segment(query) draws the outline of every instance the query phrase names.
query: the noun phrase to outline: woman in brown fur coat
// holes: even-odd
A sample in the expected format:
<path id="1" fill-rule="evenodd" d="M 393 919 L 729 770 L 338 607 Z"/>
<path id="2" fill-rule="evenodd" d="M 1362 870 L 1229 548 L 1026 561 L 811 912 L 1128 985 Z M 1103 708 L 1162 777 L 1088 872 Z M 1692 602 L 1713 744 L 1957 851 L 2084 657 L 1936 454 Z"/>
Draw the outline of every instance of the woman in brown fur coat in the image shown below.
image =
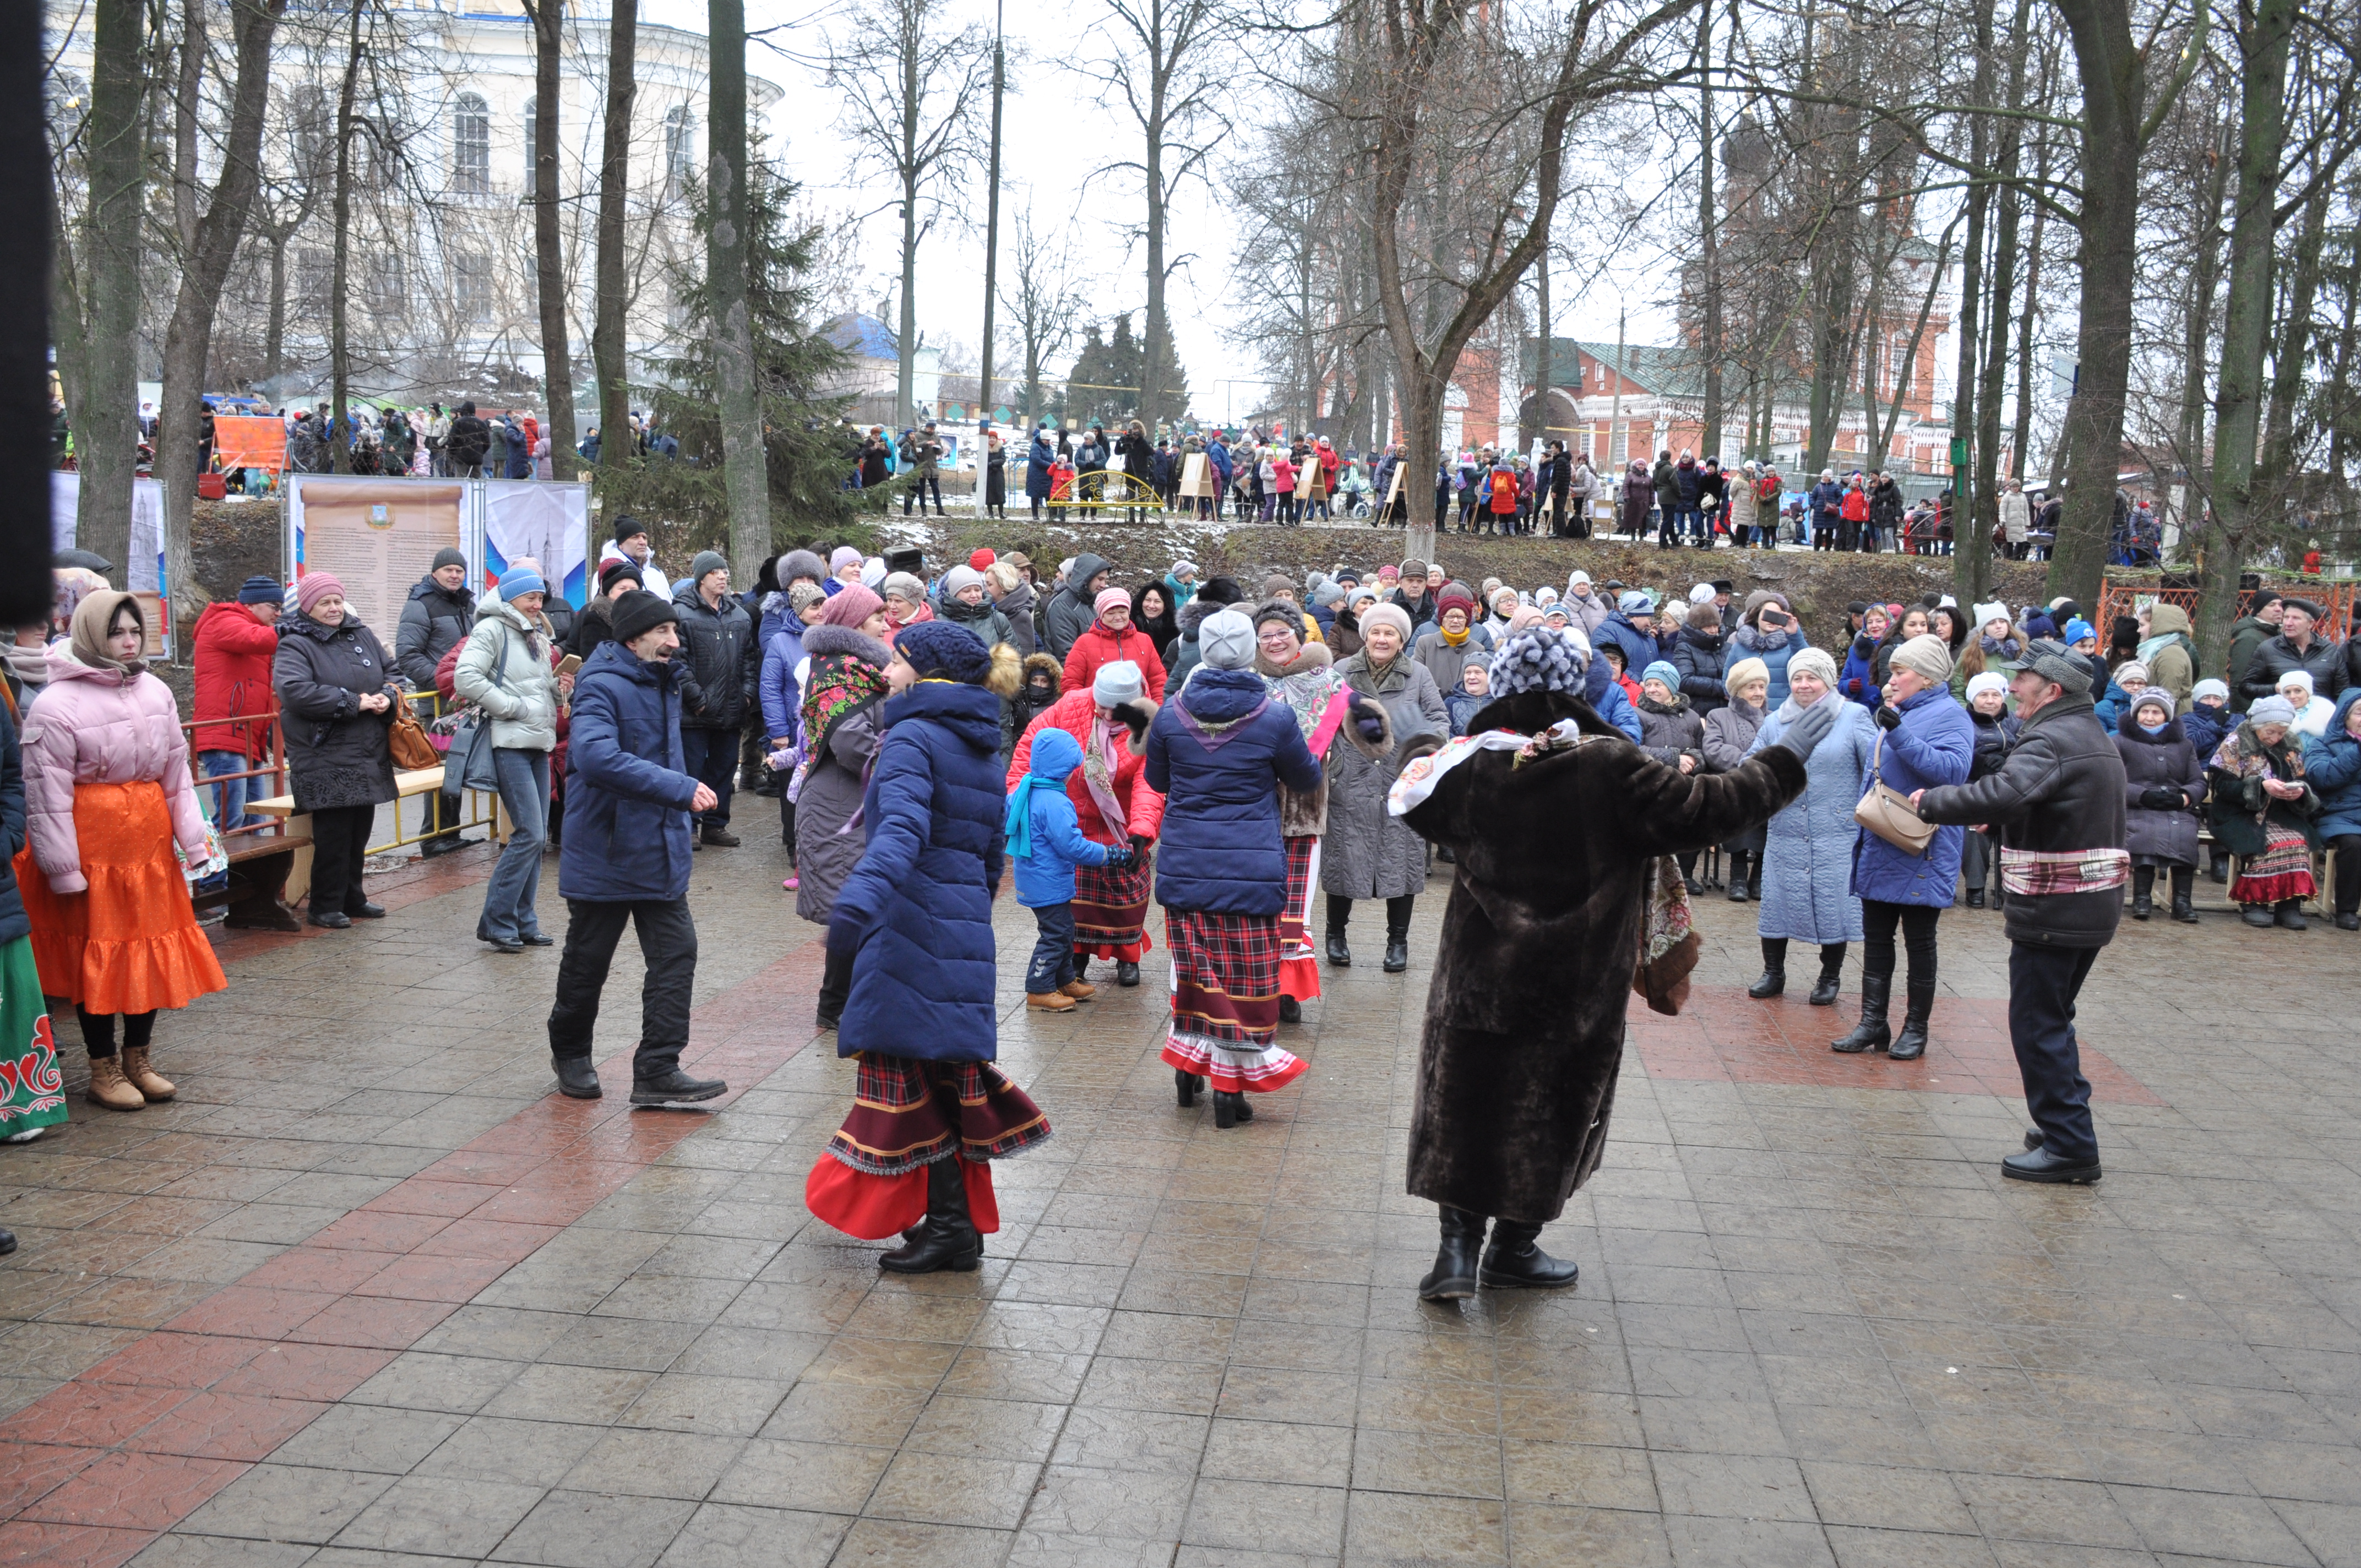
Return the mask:
<path id="1" fill-rule="evenodd" d="M 1828 727 L 1787 737 L 1727 773 L 1685 773 L 1654 760 L 1602 720 L 1581 696 L 1591 648 L 1579 631 L 1542 627 L 1516 634 L 1491 662 L 1492 703 L 1470 721 L 1468 735 L 1406 766 L 1389 805 L 1419 835 L 1456 853 L 1458 864 L 1427 1001 L 1411 1137 L 1407 1190 L 1441 1204 L 1442 1247 L 1420 1294 L 1429 1299 L 1466 1299 L 1478 1286 L 1570 1286 L 1577 1270 L 1540 1249 L 1538 1234 L 1597 1167 L 1606 1138 L 1647 906 L 1659 860 L 1747 833 L 1793 799 L 1805 786 L 1804 760 Z M 1487 1217 L 1498 1220 L 1484 1251 Z"/>

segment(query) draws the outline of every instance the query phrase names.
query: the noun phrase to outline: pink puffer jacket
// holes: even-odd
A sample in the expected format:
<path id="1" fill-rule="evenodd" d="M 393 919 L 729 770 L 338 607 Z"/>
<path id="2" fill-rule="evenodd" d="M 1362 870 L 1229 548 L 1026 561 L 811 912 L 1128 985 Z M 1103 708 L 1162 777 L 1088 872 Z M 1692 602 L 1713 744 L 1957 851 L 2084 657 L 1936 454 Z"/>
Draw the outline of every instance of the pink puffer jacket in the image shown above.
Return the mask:
<path id="1" fill-rule="evenodd" d="M 75 789 L 78 784 L 155 781 L 161 785 L 181 851 L 193 861 L 205 854 L 204 821 L 190 774 L 187 748 L 172 692 L 159 679 L 144 672 L 127 680 L 114 671 L 91 668 L 71 656 L 69 644 L 60 641 L 48 649 L 49 683 L 26 711 L 21 748 L 28 833 L 33 857 L 55 894 L 64 894 L 86 891 L 73 813 Z"/>

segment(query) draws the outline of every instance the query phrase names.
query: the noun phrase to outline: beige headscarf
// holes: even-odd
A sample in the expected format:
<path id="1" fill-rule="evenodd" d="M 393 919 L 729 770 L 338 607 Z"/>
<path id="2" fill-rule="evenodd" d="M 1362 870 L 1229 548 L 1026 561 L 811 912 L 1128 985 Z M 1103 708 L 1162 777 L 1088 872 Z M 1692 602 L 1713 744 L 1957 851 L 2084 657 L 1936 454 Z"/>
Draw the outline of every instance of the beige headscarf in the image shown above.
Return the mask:
<path id="1" fill-rule="evenodd" d="M 128 604 L 144 630 L 144 615 L 132 594 L 108 589 L 90 593 L 78 603 L 71 620 L 70 650 L 77 661 L 93 669 L 111 670 L 129 677 L 144 672 L 144 661 L 136 658 L 128 663 L 114 658 L 106 650 L 108 631 L 119 609 Z"/>

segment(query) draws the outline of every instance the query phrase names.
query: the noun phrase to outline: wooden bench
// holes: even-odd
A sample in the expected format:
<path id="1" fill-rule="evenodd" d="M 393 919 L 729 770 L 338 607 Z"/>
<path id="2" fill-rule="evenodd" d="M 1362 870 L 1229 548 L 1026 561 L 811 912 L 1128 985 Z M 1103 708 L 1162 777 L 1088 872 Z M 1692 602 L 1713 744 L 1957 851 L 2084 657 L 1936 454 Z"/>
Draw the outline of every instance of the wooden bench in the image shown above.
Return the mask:
<path id="1" fill-rule="evenodd" d="M 285 832 L 279 836 L 235 838 L 225 846 L 229 863 L 223 884 L 214 887 L 192 886 L 192 905 L 200 911 L 226 906 L 225 924 L 230 927 L 288 931 L 301 928 L 285 892 L 300 856 L 308 873 L 311 838 Z"/>
<path id="2" fill-rule="evenodd" d="M 247 802 L 248 813 L 283 818 L 289 838 L 264 843 L 296 845 L 286 877 L 283 899 L 291 906 L 308 894 L 312 854 L 307 815 L 298 813 L 291 793 Z M 396 771 L 395 779 L 398 800 L 441 792 L 445 769 L 438 765 L 428 768 Z M 505 819 L 495 810 L 494 840 L 505 839 Z M 234 856 L 233 879 L 236 875 Z"/>

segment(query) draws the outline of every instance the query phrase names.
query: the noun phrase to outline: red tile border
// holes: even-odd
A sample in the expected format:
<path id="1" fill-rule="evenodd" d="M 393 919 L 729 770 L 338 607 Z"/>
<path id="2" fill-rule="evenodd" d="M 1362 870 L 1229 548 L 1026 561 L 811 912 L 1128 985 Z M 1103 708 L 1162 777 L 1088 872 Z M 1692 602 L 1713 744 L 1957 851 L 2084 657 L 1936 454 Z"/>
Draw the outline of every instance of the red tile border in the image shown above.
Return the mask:
<path id="1" fill-rule="evenodd" d="M 552 1094 L 195 1304 L 75 1378 L 0 1421 L 0 1563 L 115 1568 L 348 1394 L 495 1280 L 707 1124 L 703 1115 L 633 1113 L 622 1096 L 585 1103 Z M 823 954 L 811 940 L 697 1010 L 684 1063 L 730 1076 L 732 1090 L 711 1105 L 723 1109 L 816 1037 L 803 1008 L 783 1004 L 815 989 Z M 441 868 L 398 889 L 373 881 L 372 894 L 392 909 L 482 877 L 442 875 Z M 215 938 L 234 958 L 302 937 L 216 931 Z M 629 1082 L 628 1055 L 602 1064 L 610 1081 Z"/>

